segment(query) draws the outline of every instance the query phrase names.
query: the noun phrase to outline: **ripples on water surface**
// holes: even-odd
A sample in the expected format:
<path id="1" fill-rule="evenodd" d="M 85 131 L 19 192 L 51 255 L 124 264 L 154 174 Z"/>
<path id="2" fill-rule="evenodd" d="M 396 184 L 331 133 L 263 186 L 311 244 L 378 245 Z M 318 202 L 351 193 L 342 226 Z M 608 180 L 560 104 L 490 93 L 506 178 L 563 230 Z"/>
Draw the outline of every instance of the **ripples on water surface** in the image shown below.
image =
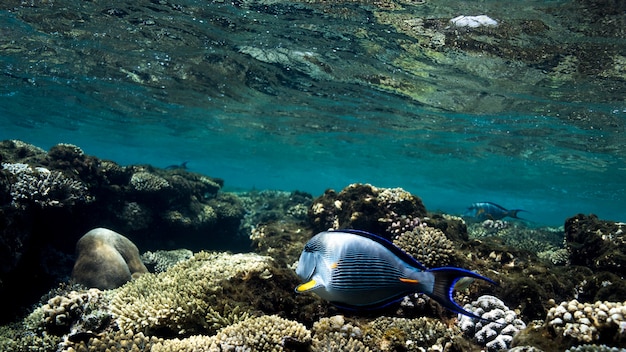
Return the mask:
<path id="1" fill-rule="evenodd" d="M 317 195 L 327 188 L 340 189 L 352 182 L 366 182 L 385 187 L 402 187 L 423 198 L 428 208 L 460 213 L 470 202 L 488 200 L 531 211 L 532 220 L 555 225 L 577 212 L 591 213 L 615 220 L 626 220 L 625 122 L 626 118 L 626 4 L 596 0 L 566 1 L 485 1 L 476 2 L 387 0 L 327 1 L 236 0 L 232 2 L 180 0 L 90 1 L 7 1 L 0 4 L 0 139 L 21 139 L 45 148 L 60 142 L 77 144 L 88 153 L 122 163 L 147 163 L 164 166 L 188 160 L 191 170 L 226 179 L 227 188 L 301 189 Z M 455 16 L 484 14 L 499 21 L 498 27 L 455 28 L 448 21 Z"/>

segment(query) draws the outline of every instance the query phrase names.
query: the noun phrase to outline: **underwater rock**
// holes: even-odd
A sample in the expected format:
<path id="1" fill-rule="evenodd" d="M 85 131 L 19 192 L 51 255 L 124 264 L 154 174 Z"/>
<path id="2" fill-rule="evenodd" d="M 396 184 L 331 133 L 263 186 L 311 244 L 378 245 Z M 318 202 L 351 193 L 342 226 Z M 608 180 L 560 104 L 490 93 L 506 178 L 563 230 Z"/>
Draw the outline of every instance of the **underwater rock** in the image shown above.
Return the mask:
<path id="1" fill-rule="evenodd" d="M 77 259 L 72 272 L 72 280 L 80 284 L 105 290 L 118 287 L 129 281 L 134 277 L 148 272 L 141 260 L 137 247 L 127 238 L 120 234 L 104 228 L 96 228 L 85 234 L 76 244 Z"/>
<path id="2" fill-rule="evenodd" d="M 426 217 L 426 209 L 420 198 L 400 188 L 380 188 L 367 184 L 351 184 L 338 193 L 332 190 L 328 190 L 321 196 L 315 199 L 309 211 L 309 220 L 316 233 L 330 229 L 337 229 L 352 228 L 371 232 L 390 239 L 390 229 L 395 223 L 399 227 L 409 230 L 420 222 L 420 218 Z"/>
<path id="3" fill-rule="evenodd" d="M 601 220 L 593 214 L 588 216 L 579 214 L 566 220 L 565 225 L 565 244 L 570 254 L 569 258 L 572 265 L 579 265 L 586 266 L 595 271 L 608 271 L 622 276 L 626 275 L 626 224 L 609 221 Z"/>

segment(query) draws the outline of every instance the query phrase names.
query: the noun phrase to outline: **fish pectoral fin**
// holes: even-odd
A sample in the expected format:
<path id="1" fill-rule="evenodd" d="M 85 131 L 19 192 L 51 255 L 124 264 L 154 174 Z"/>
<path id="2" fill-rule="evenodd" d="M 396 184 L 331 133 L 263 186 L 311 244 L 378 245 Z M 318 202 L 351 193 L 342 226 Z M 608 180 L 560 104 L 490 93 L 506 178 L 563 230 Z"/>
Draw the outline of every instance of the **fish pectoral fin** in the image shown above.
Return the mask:
<path id="1" fill-rule="evenodd" d="M 295 288 L 296 292 L 300 292 L 300 293 L 308 291 L 316 287 L 317 286 L 317 282 L 315 280 L 311 280 L 307 282 L 300 285 Z"/>
<path id="2" fill-rule="evenodd" d="M 399 278 L 400 281 L 404 283 L 417 284 L 420 282 L 419 280 L 406 278 Z"/>

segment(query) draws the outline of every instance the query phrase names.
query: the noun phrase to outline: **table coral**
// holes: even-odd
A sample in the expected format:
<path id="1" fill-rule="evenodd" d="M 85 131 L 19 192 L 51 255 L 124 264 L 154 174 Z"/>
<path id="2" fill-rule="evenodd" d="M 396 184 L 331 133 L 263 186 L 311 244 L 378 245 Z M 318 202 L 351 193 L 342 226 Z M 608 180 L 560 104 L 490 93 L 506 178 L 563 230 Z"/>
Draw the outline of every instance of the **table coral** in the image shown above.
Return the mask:
<path id="1" fill-rule="evenodd" d="M 605 302 L 598 301 L 594 303 L 581 303 L 576 300 L 572 300 L 567 302 L 563 302 L 557 306 L 550 308 L 547 314 L 546 321 L 547 326 L 558 336 L 564 336 L 572 338 L 580 342 L 587 343 L 594 342 L 602 339 L 603 341 L 618 340 L 626 341 L 626 302 Z"/>
<path id="2" fill-rule="evenodd" d="M 526 325 L 522 320 L 517 318 L 517 314 L 506 306 L 501 300 L 493 296 L 484 295 L 471 303 L 464 306 L 465 309 L 487 320 L 480 320 L 463 315 L 459 316 L 458 325 L 465 335 L 472 338 L 480 345 L 486 347 L 488 351 L 496 351 L 509 348 L 515 334 L 524 329 Z"/>

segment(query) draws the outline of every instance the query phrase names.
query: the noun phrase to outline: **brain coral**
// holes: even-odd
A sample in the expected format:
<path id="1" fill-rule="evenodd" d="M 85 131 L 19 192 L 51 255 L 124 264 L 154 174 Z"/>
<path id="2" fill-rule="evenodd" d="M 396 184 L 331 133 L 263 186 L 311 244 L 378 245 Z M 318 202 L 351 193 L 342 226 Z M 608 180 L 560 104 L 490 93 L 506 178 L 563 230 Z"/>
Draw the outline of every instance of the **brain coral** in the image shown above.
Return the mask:
<path id="1" fill-rule="evenodd" d="M 550 309 L 547 314 L 547 325 L 559 336 L 567 336 L 575 339 L 581 342 L 586 343 L 597 341 L 601 339 L 605 341 L 617 340 L 626 341 L 626 302 L 609 302 L 581 303 L 576 300 L 567 302 L 563 302 L 559 305 Z"/>
<path id="2" fill-rule="evenodd" d="M 511 310 L 500 300 L 494 296 L 484 295 L 473 302 L 464 306 L 465 309 L 489 321 L 479 320 L 463 315 L 458 319 L 458 325 L 465 334 L 473 339 L 479 344 L 486 347 L 488 351 L 496 351 L 509 348 L 515 334 L 527 326 L 522 320 L 518 319 L 515 311 Z"/>
<path id="3" fill-rule="evenodd" d="M 112 298 L 111 309 L 115 316 L 118 324 L 123 331 L 145 332 L 146 336 L 158 331 L 172 335 L 186 335 L 191 333 L 206 332 L 220 327 L 215 325 L 217 308 L 224 305 L 223 299 L 220 300 L 221 282 L 236 277 L 247 277 L 263 275 L 272 264 L 272 258 L 251 254 L 235 254 L 199 252 L 190 259 L 179 263 L 163 273 L 144 275 L 128 283 L 115 291 Z M 229 316 L 228 311 L 219 314 Z M 242 311 L 238 315 L 246 315 Z"/>

